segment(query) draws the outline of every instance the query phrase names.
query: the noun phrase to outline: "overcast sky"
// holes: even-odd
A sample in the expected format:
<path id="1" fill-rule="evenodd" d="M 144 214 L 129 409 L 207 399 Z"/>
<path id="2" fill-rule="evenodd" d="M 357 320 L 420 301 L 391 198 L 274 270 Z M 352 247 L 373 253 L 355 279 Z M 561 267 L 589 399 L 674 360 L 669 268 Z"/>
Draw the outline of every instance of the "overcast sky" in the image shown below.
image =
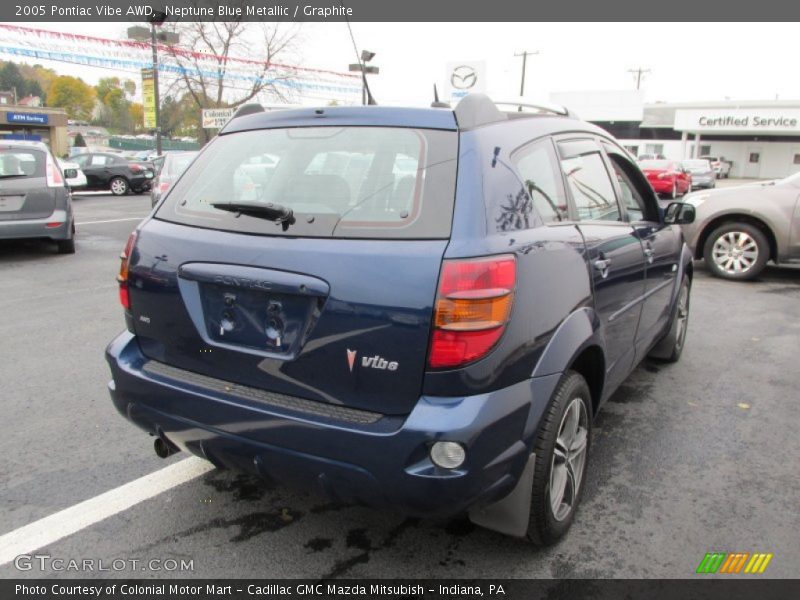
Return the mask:
<path id="1" fill-rule="evenodd" d="M 377 52 L 373 63 L 380 67 L 380 74 L 370 78 L 372 90 L 379 103 L 423 105 L 431 100 L 433 82 L 442 89 L 446 76 L 445 63 L 466 60 L 486 60 L 489 92 L 508 98 L 518 94 L 522 61 L 513 55 L 524 50 L 541 52 L 529 58 L 525 94 L 546 100 L 550 92 L 585 90 L 617 90 L 634 88 L 634 78 L 627 70 L 642 67 L 652 70 L 642 82 L 646 101 L 745 100 L 800 99 L 800 79 L 797 75 L 798 28 L 796 23 L 757 24 L 635 23 L 612 24 L 492 23 L 352 23 L 358 47 Z M 345 23 L 302 24 L 303 43 L 299 49 L 303 66 L 344 71 L 355 58 Z M 65 23 L 30 23 L 37 28 L 107 37 L 124 37 L 128 23 Z M 46 63 L 61 73 L 76 75 L 91 83 L 110 74 L 108 70 L 58 63 Z"/>

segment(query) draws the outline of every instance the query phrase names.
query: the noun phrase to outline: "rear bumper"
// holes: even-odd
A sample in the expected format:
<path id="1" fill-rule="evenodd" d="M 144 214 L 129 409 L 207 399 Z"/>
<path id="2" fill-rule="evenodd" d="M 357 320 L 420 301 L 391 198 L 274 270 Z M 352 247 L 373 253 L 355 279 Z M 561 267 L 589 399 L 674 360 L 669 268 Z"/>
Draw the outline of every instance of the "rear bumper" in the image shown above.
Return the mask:
<path id="1" fill-rule="evenodd" d="M 241 395 L 228 395 L 216 386 L 204 386 L 152 373 L 134 335 L 124 332 L 108 345 L 106 355 L 114 379 L 108 384 L 115 407 L 137 426 L 219 466 L 243 470 L 273 480 L 318 488 L 337 501 L 398 508 L 408 514 L 427 517 L 448 517 L 485 505 L 506 496 L 514 487 L 523 470 L 530 452 L 532 434 L 550 394 L 541 401 L 533 401 L 533 390 L 554 388 L 559 374 L 528 380 L 498 391 L 470 397 L 444 398 L 421 397 L 411 414 L 404 417 L 384 417 L 373 423 L 356 423 L 244 399 Z M 458 441 L 466 447 L 467 460 L 460 469 L 449 471 L 437 467 L 429 460 L 429 446 L 436 440 Z"/>
<path id="2" fill-rule="evenodd" d="M 18 239 L 49 238 L 55 240 L 64 240 L 72 237 L 72 215 L 63 210 L 55 210 L 51 215 L 43 219 L 25 219 L 6 221 L 0 221 L 0 239 Z M 61 223 L 56 227 L 47 227 L 47 223 Z"/>

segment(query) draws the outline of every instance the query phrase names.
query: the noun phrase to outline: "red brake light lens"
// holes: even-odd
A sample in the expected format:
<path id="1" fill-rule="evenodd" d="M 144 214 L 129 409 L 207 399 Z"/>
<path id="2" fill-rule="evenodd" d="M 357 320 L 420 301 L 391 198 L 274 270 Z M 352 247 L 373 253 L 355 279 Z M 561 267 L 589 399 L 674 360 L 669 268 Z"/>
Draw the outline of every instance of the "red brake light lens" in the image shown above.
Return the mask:
<path id="1" fill-rule="evenodd" d="M 496 344 L 504 332 L 511 310 L 516 279 L 516 263 L 513 255 L 463 260 L 448 260 L 443 263 L 434 314 L 434 326 L 428 362 L 430 368 L 454 368 L 474 361 L 486 355 Z"/>
<path id="2" fill-rule="evenodd" d="M 130 170 L 135 173 L 139 173 L 143 170 L 141 166 L 138 164 L 134 163 L 130 163 L 129 166 Z"/>
<path id="3" fill-rule="evenodd" d="M 48 187 L 64 187 L 64 180 L 61 172 L 59 168 L 52 158 L 49 154 L 46 159 L 45 170 L 46 168 L 46 179 Z"/>
<path id="4" fill-rule="evenodd" d="M 130 303 L 128 287 L 128 278 L 130 261 L 137 235 L 136 230 L 130 234 L 123 251 L 120 255 L 121 262 L 120 269 L 117 279 L 119 286 L 119 298 L 122 305 L 126 310 L 130 310 Z"/>

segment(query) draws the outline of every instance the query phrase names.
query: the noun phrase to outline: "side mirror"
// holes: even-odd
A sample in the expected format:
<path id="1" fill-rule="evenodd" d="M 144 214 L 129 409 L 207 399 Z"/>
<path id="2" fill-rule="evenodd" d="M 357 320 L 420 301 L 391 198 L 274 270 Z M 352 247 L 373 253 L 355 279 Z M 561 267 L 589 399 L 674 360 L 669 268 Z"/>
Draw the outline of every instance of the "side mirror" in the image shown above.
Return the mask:
<path id="1" fill-rule="evenodd" d="M 695 208 L 693 205 L 681 202 L 672 202 L 667 206 L 664 217 L 664 223 L 681 225 L 693 223 L 695 219 Z"/>
<path id="2" fill-rule="evenodd" d="M 72 179 L 77 178 L 77 170 L 75 169 L 65 169 L 64 172 L 64 177 L 67 179 Z"/>

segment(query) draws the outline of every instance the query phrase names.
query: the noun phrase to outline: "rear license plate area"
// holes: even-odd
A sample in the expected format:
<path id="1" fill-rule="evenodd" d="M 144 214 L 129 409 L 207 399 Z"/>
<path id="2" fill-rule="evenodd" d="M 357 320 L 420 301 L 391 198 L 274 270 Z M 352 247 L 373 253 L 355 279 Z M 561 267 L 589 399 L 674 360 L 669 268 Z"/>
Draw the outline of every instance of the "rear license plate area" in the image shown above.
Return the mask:
<path id="1" fill-rule="evenodd" d="M 245 289 L 207 282 L 199 283 L 205 327 L 208 337 L 218 344 L 245 347 L 264 352 L 290 356 L 297 352 L 317 307 L 317 298 L 255 289 Z"/>

